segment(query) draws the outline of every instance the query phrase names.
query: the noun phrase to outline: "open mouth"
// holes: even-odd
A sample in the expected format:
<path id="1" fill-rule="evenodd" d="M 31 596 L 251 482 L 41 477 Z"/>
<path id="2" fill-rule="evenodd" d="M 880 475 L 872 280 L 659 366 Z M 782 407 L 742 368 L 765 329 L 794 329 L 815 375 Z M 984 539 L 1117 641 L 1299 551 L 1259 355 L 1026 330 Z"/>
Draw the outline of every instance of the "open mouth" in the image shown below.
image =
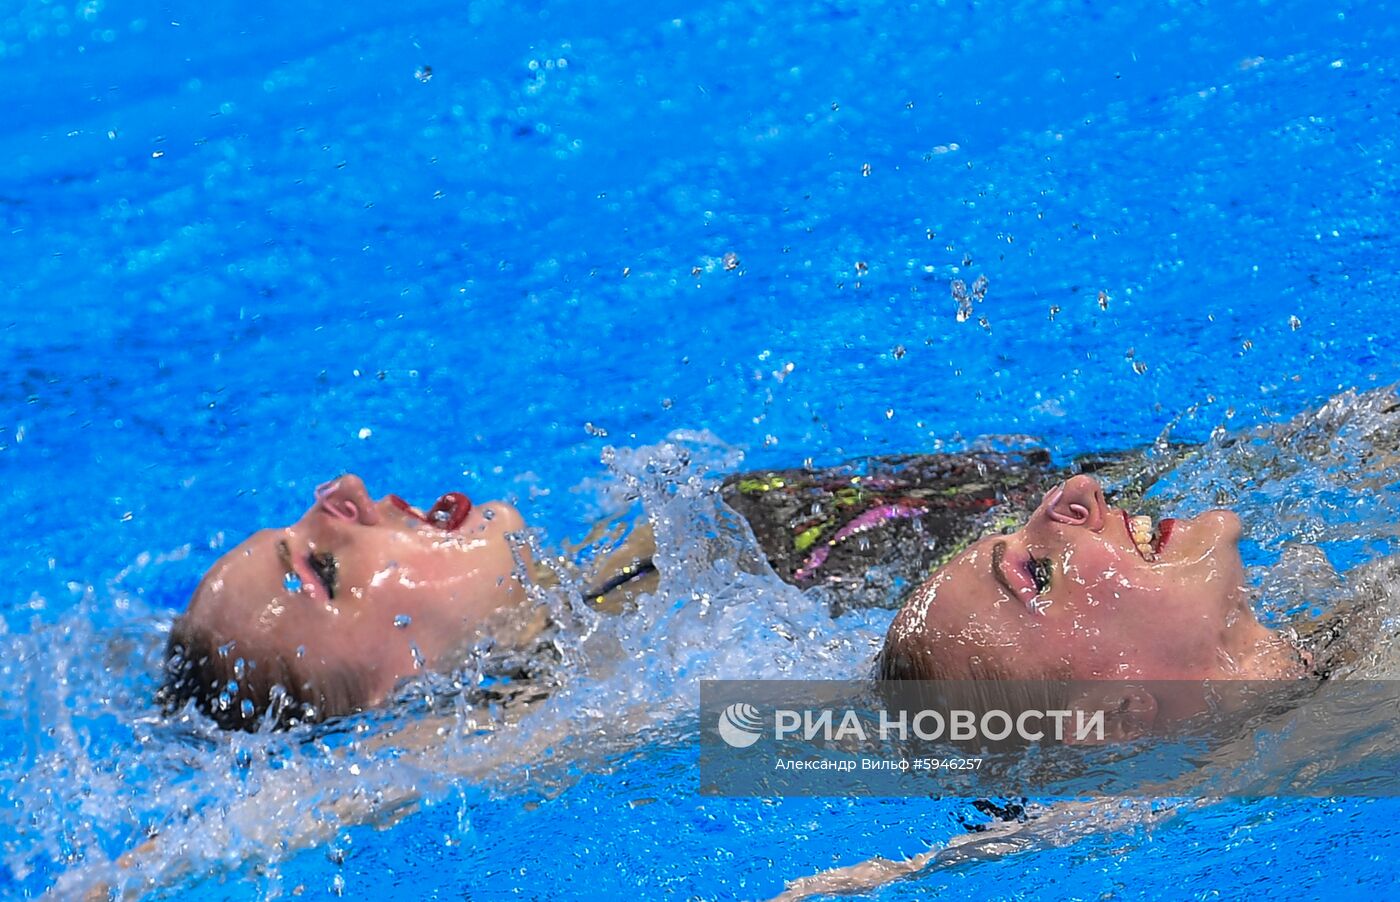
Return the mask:
<path id="1" fill-rule="evenodd" d="M 1122 511 L 1126 527 L 1136 549 L 1146 562 L 1156 562 L 1167 542 L 1176 522 L 1174 518 L 1167 518 L 1154 525 L 1152 518 L 1146 515 L 1130 516 L 1127 511 Z"/>
<path id="2" fill-rule="evenodd" d="M 449 531 L 455 531 L 467 520 L 472 508 L 472 503 L 467 496 L 459 492 L 448 492 L 441 496 L 427 513 L 421 512 L 396 494 L 391 494 L 386 497 L 396 508 L 429 525 Z"/>

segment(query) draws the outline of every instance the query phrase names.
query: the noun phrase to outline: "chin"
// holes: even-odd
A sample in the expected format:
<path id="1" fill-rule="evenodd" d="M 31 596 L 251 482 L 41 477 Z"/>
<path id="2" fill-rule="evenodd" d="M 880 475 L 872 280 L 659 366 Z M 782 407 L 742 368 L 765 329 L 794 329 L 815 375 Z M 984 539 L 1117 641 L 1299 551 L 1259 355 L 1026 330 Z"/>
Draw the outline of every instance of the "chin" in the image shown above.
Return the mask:
<path id="1" fill-rule="evenodd" d="M 1189 521 L 1190 535 L 1181 538 L 1198 544 L 1201 549 L 1219 557 L 1239 560 L 1239 542 L 1243 534 L 1242 520 L 1233 512 L 1222 508 L 1205 512 Z"/>
<path id="2" fill-rule="evenodd" d="M 1243 534 L 1243 525 L 1239 516 L 1232 511 L 1224 509 L 1211 510 L 1202 515 L 1203 518 L 1211 518 L 1214 522 L 1215 529 L 1222 540 L 1227 541 L 1233 546 L 1237 546 Z"/>

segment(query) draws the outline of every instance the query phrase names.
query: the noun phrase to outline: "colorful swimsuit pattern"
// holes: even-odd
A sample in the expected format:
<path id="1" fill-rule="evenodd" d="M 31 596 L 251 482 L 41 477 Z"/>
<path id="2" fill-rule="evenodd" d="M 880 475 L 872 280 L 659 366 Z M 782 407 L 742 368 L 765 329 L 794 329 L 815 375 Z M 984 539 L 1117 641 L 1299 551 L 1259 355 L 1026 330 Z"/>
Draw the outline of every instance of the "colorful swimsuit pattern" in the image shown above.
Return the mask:
<path id="1" fill-rule="evenodd" d="M 820 586 L 827 592 L 835 614 L 848 607 L 893 607 L 931 571 L 988 531 L 1018 525 L 1059 475 L 1046 451 L 982 452 L 869 458 L 830 469 L 811 471 L 799 469 L 738 474 L 725 480 L 720 489 L 723 500 L 745 518 L 778 577 L 804 589 Z"/>

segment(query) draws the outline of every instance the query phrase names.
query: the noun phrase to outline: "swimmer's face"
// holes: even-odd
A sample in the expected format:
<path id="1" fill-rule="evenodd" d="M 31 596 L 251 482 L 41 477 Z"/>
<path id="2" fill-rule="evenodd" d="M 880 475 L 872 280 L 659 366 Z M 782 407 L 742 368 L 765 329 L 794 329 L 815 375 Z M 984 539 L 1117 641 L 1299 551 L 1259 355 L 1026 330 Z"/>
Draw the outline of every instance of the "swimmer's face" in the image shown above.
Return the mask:
<path id="1" fill-rule="evenodd" d="M 1268 668 L 1281 666 L 1277 636 L 1259 624 L 1248 606 L 1238 542 L 1242 528 L 1237 516 L 1223 509 L 1143 528 L 1135 538 L 1127 513 L 1108 506 L 1096 480 L 1080 474 L 1049 493 L 1024 527 L 1012 534 L 982 538 L 933 575 L 897 615 L 886 642 L 887 661 L 905 656 L 893 671 L 963 678 L 1169 679 L 1282 676 Z M 1145 551 L 1138 544 L 1144 530 L 1149 535 Z"/>
<path id="2" fill-rule="evenodd" d="M 464 647 L 477 639 L 486 618 L 525 599 L 509 534 L 523 528 L 523 519 L 513 507 L 499 501 L 469 508 L 462 496 L 444 496 L 431 517 L 392 496 L 373 501 L 359 477 L 347 474 L 318 488 L 314 504 L 299 520 L 286 528 L 260 530 L 222 557 L 203 578 L 186 613 L 221 638 L 243 646 L 252 660 L 269 653 L 300 661 L 302 671 L 314 673 L 320 668 L 356 671 L 366 694 L 363 707 L 381 702 L 400 680 L 423 670 L 449 666 Z"/>

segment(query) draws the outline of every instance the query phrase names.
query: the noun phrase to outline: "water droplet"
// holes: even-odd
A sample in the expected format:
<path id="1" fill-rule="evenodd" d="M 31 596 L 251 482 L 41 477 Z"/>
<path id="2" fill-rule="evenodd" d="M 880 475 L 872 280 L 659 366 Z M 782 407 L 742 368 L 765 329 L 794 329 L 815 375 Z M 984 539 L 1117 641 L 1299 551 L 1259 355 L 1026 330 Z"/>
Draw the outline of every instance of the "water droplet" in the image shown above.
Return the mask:
<path id="1" fill-rule="evenodd" d="M 1302 323 L 1300 319 L 1295 315 L 1291 315 L 1288 320 L 1290 328 L 1295 331 L 1301 327 Z"/>
<path id="2" fill-rule="evenodd" d="M 488 507 L 481 510 L 482 518 L 488 521 L 493 520 L 496 515 L 496 511 L 493 509 Z"/>
<path id="3" fill-rule="evenodd" d="M 1054 321 L 1057 314 L 1060 312 L 1061 308 L 1057 305 L 1051 305 L 1049 309 L 1049 320 Z"/>
<path id="4" fill-rule="evenodd" d="M 426 660 L 421 651 L 416 644 L 410 644 L 410 650 L 415 670 L 419 670 L 425 668 Z"/>
<path id="5" fill-rule="evenodd" d="M 431 81 L 433 74 L 432 66 L 424 65 L 417 68 L 414 74 L 416 79 L 421 83 L 426 84 Z"/>
<path id="6" fill-rule="evenodd" d="M 289 592 L 299 592 L 302 586 L 302 582 L 299 576 L 295 572 L 289 571 L 284 575 L 283 585 Z"/>
<path id="7" fill-rule="evenodd" d="M 858 275 L 863 275 L 867 273 L 869 268 L 868 263 L 862 260 L 858 260 L 855 264 L 855 270 Z"/>
<path id="8" fill-rule="evenodd" d="M 891 353 L 896 360 L 902 359 L 907 353 L 905 346 L 900 344 L 895 346 Z"/>
<path id="9" fill-rule="evenodd" d="M 737 269 L 740 264 L 740 260 L 736 252 L 731 251 L 724 254 L 722 260 L 723 268 L 727 271 L 731 271 Z"/>
<path id="10" fill-rule="evenodd" d="M 248 699 L 245 699 L 241 701 L 240 710 L 242 717 L 246 720 L 251 719 L 254 714 L 254 705 L 252 701 Z"/>
<path id="11" fill-rule="evenodd" d="M 894 408 L 889 408 L 885 410 L 885 415 L 887 419 L 892 419 L 895 413 Z"/>
<path id="12" fill-rule="evenodd" d="M 1134 361 L 1132 364 L 1132 369 L 1136 374 L 1141 375 L 1145 373 L 1148 369 L 1148 365 L 1141 361 Z"/>
<path id="13" fill-rule="evenodd" d="M 962 279 L 954 279 L 950 285 L 951 295 L 958 305 L 957 322 L 964 322 L 971 317 L 974 302 L 981 303 L 985 298 L 990 283 L 984 275 L 978 275 L 970 288 Z"/>
<path id="14" fill-rule="evenodd" d="M 1101 310 L 1107 310 L 1111 297 L 1105 290 L 1099 290 L 1097 297 L 1098 305 Z"/>
<path id="15" fill-rule="evenodd" d="M 298 659 L 304 658 L 306 653 L 306 647 L 303 645 L 298 645 L 295 654 Z"/>
<path id="16" fill-rule="evenodd" d="M 372 434 L 372 430 L 367 427 L 362 427 L 357 434 L 359 439 L 364 440 L 369 438 Z"/>
<path id="17" fill-rule="evenodd" d="M 602 427 L 594 425 L 592 422 L 585 422 L 584 427 L 584 431 L 591 436 L 600 437 L 605 437 L 609 434 L 606 429 Z"/>
<path id="18" fill-rule="evenodd" d="M 234 662 L 233 668 L 234 678 L 242 680 L 245 674 L 247 665 L 245 659 L 239 657 Z"/>
<path id="19" fill-rule="evenodd" d="M 218 647 L 218 653 L 221 658 L 226 658 L 234 647 L 234 642 L 231 641 Z"/>
<path id="20" fill-rule="evenodd" d="M 404 614 L 400 614 L 394 617 L 393 623 L 396 628 L 402 629 L 408 627 L 412 622 L 411 616 Z"/>
<path id="21" fill-rule="evenodd" d="M 958 306 L 956 317 L 958 322 L 965 322 L 972 314 L 972 302 L 965 282 L 960 279 L 953 279 L 950 285 L 951 296 L 956 302 Z"/>

